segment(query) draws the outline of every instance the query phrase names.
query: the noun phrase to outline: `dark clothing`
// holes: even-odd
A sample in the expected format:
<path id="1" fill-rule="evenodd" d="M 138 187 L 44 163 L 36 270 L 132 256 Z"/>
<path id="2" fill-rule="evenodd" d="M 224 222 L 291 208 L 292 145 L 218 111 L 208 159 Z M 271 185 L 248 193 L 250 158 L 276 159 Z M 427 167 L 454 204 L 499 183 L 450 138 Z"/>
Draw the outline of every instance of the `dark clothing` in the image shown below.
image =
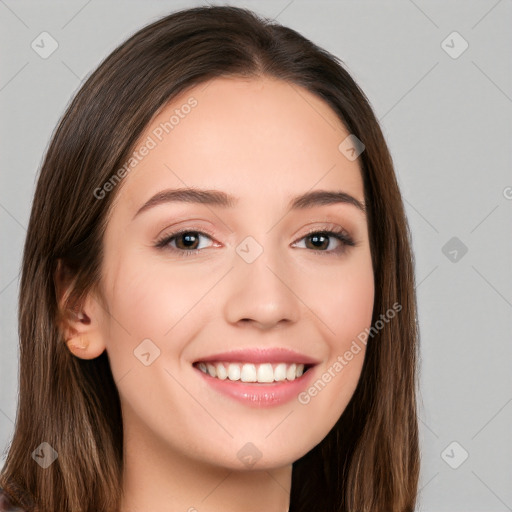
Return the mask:
<path id="1" fill-rule="evenodd" d="M 0 512 L 25 512 L 25 510 L 21 508 L 17 507 L 14 506 L 9 498 L 9 497 L 1 487 L 0 489 Z"/>

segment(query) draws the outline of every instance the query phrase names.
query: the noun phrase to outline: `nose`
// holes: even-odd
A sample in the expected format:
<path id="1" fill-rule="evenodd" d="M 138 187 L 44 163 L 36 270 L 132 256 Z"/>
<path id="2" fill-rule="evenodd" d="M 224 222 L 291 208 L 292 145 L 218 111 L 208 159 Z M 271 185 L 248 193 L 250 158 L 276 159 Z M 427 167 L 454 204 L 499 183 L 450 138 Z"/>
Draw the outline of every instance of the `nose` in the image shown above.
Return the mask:
<path id="1" fill-rule="evenodd" d="M 227 296 L 224 306 L 224 315 L 228 323 L 241 327 L 253 326 L 261 330 L 266 330 L 277 327 L 283 327 L 297 322 L 299 318 L 301 301 L 293 290 L 293 271 L 276 252 L 265 249 L 255 261 L 249 263 L 237 255 L 235 256 L 234 267 L 229 276 Z"/>

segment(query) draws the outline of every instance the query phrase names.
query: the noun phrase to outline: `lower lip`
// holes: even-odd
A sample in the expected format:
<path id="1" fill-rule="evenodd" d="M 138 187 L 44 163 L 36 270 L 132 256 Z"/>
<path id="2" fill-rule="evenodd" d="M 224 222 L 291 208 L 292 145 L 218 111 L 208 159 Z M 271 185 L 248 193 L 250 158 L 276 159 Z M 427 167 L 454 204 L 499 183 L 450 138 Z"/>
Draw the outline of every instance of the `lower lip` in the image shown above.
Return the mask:
<path id="1" fill-rule="evenodd" d="M 239 381 L 222 380 L 211 376 L 194 367 L 200 374 L 205 381 L 217 391 L 247 405 L 254 407 L 261 408 L 277 406 L 290 401 L 297 397 L 308 386 L 311 381 L 314 367 L 312 367 L 300 377 L 292 381 L 282 381 L 271 383 L 247 383 Z"/>

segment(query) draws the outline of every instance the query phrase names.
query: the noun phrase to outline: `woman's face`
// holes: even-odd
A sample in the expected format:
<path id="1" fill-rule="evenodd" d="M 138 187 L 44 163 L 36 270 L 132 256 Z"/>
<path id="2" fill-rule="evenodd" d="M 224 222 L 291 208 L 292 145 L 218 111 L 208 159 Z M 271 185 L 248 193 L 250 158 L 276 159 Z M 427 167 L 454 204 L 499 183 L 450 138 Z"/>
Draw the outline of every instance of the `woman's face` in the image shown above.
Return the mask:
<path id="1" fill-rule="evenodd" d="M 167 452 L 232 469 L 277 467 L 294 462 L 320 442 L 334 426 L 351 398 L 359 378 L 365 353 L 363 344 L 353 345 L 359 334 L 371 325 L 374 296 L 374 285 L 366 213 L 351 202 L 321 198 L 296 200 L 301 196 L 319 191 L 349 196 L 364 204 L 364 189 L 358 161 L 338 148 L 349 133 L 326 104 L 305 89 L 278 80 L 218 78 L 182 93 L 156 115 L 137 145 L 136 153 L 121 174 L 123 185 L 104 186 L 105 193 L 117 193 L 105 235 L 101 290 L 96 313 L 98 333 L 106 349 L 122 403 L 125 435 L 143 439 Z M 316 363 L 298 378 L 294 363 Z M 205 374 L 197 363 L 208 360 L 217 377 Z M 278 382 L 242 382 L 241 380 L 273 380 Z M 174 190 L 195 190 L 177 195 Z"/>

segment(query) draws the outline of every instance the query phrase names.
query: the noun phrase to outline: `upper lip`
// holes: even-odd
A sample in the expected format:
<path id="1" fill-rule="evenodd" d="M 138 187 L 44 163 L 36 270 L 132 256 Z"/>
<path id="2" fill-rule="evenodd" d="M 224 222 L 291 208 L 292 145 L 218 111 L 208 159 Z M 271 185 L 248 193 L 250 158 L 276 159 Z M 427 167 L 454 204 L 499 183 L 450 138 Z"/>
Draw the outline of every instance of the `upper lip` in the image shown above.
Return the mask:
<path id="1" fill-rule="evenodd" d="M 255 348 L 253 349 L 240 349 L 227 352 L 219 353 L 197 359 L 195 363 L 202 362 L 244 362 L 257 364 L 264 363 L 286 363 L 290 364 L 295 363 L 312 365 L 319 364 L 318 360 L 286 348 Z"/>

